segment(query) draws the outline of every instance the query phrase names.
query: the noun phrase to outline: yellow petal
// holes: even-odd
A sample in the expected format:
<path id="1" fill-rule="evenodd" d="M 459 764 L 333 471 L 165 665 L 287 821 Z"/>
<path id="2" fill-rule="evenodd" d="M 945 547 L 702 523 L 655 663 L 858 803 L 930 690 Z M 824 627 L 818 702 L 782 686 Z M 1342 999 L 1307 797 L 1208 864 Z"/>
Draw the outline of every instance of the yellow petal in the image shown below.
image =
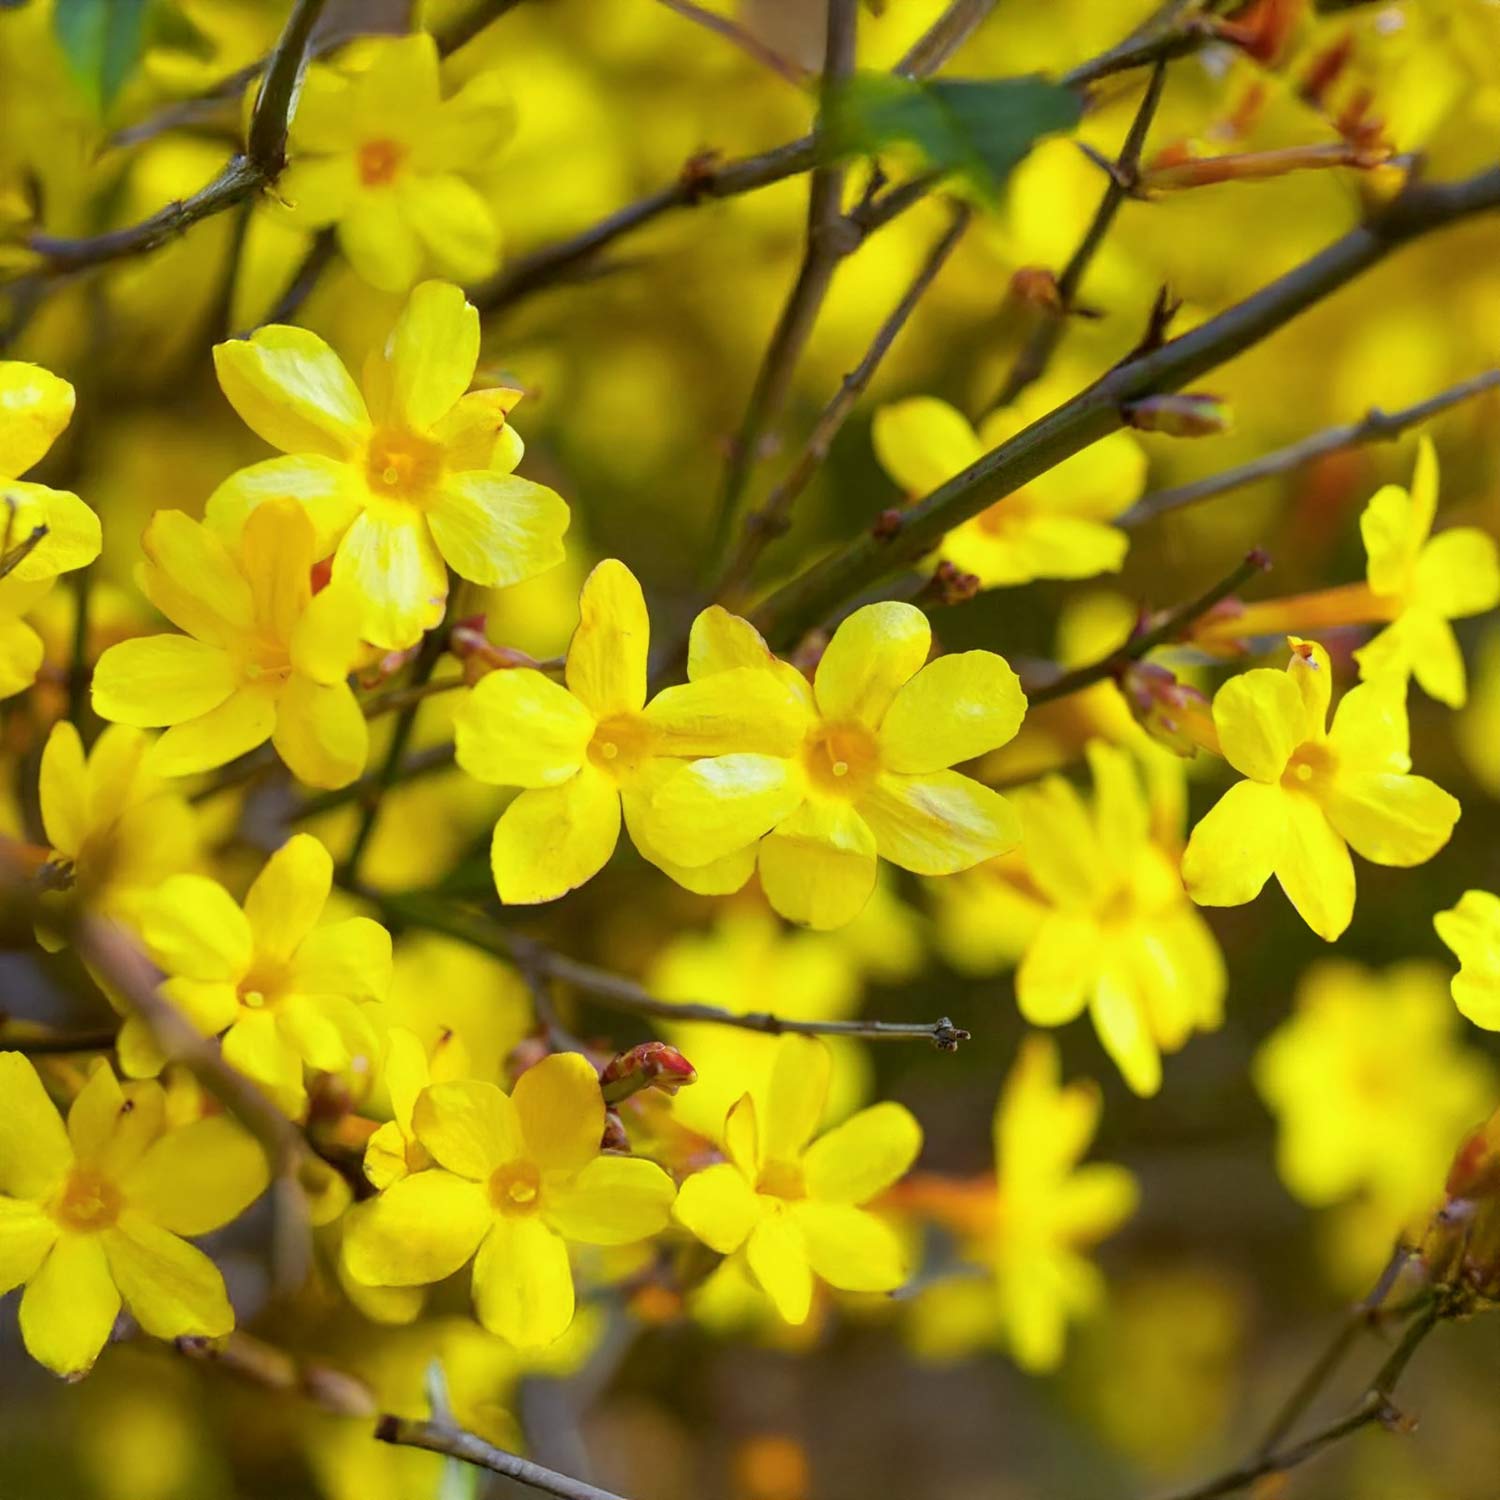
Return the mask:
<path id="1" fill-rule="evenodd" d="M 186 874 L 171 877 L 146 901 L 140 921 L 141 935 L 153 959 L 168 973 L 198 980 L 239 981 L 249 969 L 252 953 L 251 926 L 244 913 L 219 883 L 202 876 Z"/>
<path id="2" fill-rule="evenodd" d="M 0 1196 L 0 1294 L 7 1293 L 33 1277 L 59 1236 L 58 1226 L 49 1213 L 37 1203 Z"/>
<path id="3" fill-rule="evenodd" d="M 924 666 L 931 646 L 931 631 L 925 616 L 914 606 L 894 600 L 860 607 L 838 626 L 818 665 L 813 689 L 822 716 L 828 721 L 855 720 L 877 729 L 898 690 Z"/>
<path id="4" fill-rule="evenodd" d="M 317 157 L 295 157 L 279 174 L 276 184 L 277 210 L 300 229 L 317 230 L 334 224 L 346 214 L 359 188 L 359 181 L 353 152 Z M 293 125 L 292 138 L 296 143 L 297 131 L 295 122 L 305 106 L 299 101 Z"/>
<path id="5" fill-rule="evenodd" d="M 1105 964 L 1100 972 L 1093 996 L 1091 1012 L 1096 1034 L 1133 1093 L 1143 1097 L 1152 1097 L 1160 1090 L 1162 1075 L 1160 1052 L 1141 996 L 1116 964 Z"/>
<path id="6" fill-rule="evenodd" d="M 691 626 L 687 670 L 690 681 L 737 668 L 749 668 L 771 671 L 791 693 L 805 715 L 813 710 L 812 684 L 795 668 L 775 657 L 753 624 L 715 604 L 699 613 Z"/>
<path id="7" fill-rule="evenodd" d="M 234 1327 L 234 1317 L 219 1270 L 207 1256 L 172 1233 L 131 1212 L 101 1236 L 109 1270 L 129 1310 L 147 1333 L 166 1339 L 188 1336 L 220 1337 Z"/>
<path id="8" fill-rule="evenodd" d="M 25 473 L 44 456 L 71 419 L 76 399 L 72 385 L 41 366 L 20 361 L 0 361 L 0 478 L 13 479 Z"/>
<path id="9" fill-rule="evenodd" d="M 1047 912 L 1028 945 L 1016 975 L 1016 1001 L 1022 1017 L 1034 1026 L 1056 1026 L 1068 1023 L 1081 1013 L 1093 989 L 1102 939 L 1097 925 L 1091 916 L 1056 910 Z"/>
<path id="10" fill-rule="evenodd" d="M 567 504 L 554 490 L 515 475 L 478 470 L 448 476 L 428 504 L 427 516 L 432 535 L 445 560 L 459 576 L 484 587 L 506 587 L 531 579 L 564 561 L 563 537 L 571 520 Z"/>
<path id="11" fill-rule="evenodd" d="M 271 1011 L 244 1014 L 225 1032 L 221 1044 L 223 1057 L 228 1064 L 263 1087 L 287 1114 L 295 1118 L 301 1115 L 306 1106 L 302 1058 L 282 1031 Z"/>
<path id="12" fill-rule="evenodd" d="M 574 1287 L 566 1247 L 562 1239 L 535 1216 L 500 1216 L 478 1251 L 473 1274 L 474 1302 L 479 1321 L 487 1329 L 521 1349 L 540 1348 L 554 1342 L 566 1331 L 574 1315 Z"/>
<path id="13" fill-rule="evenodd" d="M 392 971 L 392 942 L 387 930 L 371 918 L 355 917 L 318 926 L 301 942 L 291 962 L 288 982 L 294 990 L 314 995 L 336 995 L 364 1001 L 383 1002 L 388 996 Z"/>
<path id="14" fill-rule="evenodd" d="M 1314 932 L 1330 943 L 1343 933 L 1352 917 L 1355 895 L 1355 877 L 1347 846 L 1314 800 L 1302 794 L 1290 794 L 1283 799 L 1285 829 L 1275 868 L 1276 877 L 1295 908 Z"/>
<path id="15" fill-rule="evenodd" d="M 1433 920 L 1436 933 L 1459 959 L 1460 971 L 1451 981 L 1452 996 L 1460 1012 L 1473 1023 L 1487 1030 L 1500 1030 L 1500 898 L 1487 891 L 1467 890 L 1454 908 L 1438 913 Z"/>
<path id="16" fill-rule="evenodd" d="M 369 753 L 368 723 L 351 688 L 344 682 L 324 686 L 298 674 L 291 675 L 276 705 L 276 723 L 271 739 L 280 757 L 296 778 L 307 786 L 332 789 L 349 785 L 363 773 Z"/>
<path id="17" fill-rule="evenodd" d="M 230 649 L 240 645 L 253 625 L 253 605 L 249 586 L 223 539 L 207 526 L 176 510 L 164 510 L 154 513 L 141 541 L 147 560 L 140 577 L 147 597 L 170 621 L 199 640 Z"/>
<path id="18" fill-rule="evenodd" d="M 703 759 L 666 775 L 653 793 L 645 810 L 644 832 L 648 843 L 676 863 L 691 867 L 722 859 L 753 843 L 790 816 L 802 804 L 805 794 L 802 777 L 788 760 L 757 754 L 732 754 Z"/>
<path id="19" fill-rule="evenodd" d="M 916 397 L 878 409 L 872 424 L 872 439 L 877 459 L 893 480 L 910 495 L 923 496 L 942 485 L 982 455 L 984 449 L 972 426 L 955 408 L 936 398 Z"/>
<path id="20" fill-rule="evenodd" d="M 622 1245 L 649 1238 L 666 1228 L 676 1190 L 671 1178 L 654 1161 L 612 1154 L 594 1156 L 575 1177 L 547 1191 L 543 1204 L 544 1216 L 549 1226 L 566 1240 L 593 1245 Z"/>
<path id="21" fill-rule="evenodd" d="M 1315 740 L 1324 736 L 1332 690 L 1332 666 L 1327 650 L 1317 642 L 1289 635 L 1288 644 L 1292 648 L 1286 675 L 1297 687 L 1302 700 L 1303 716 L 1300 739 Z"/>
<path id="22" fill-rule="evenodd" d="M 807 800 L 759 845 L 758 866 L 762 887 L 773 908 L 786 919 L 820 930 L 834 929 L 852 921 L 864 908 L 875 887 L 877 874 L 876 839 L 868 824 L 849 803 L 834 799 Z"/>
<path id="23" fill-rule="evenodd" d="M 605 559 L 591 571 L 580 593 L 580 621 L 568 648 L 566 668 L 567 689 L 599 720 L 618 713 L 638 712 L 646 705 L 647 665 L 650 634 L 649 618 L 640 585 L 628 568 L 616 559 Z"/>
<path id="24" fill-rule="evenodd" d="M 666 688 L 654 697 L 642 715 L 652 731 L 654 753 L 684 757 L 750 752 L 784 756 L 793 754 L 804 738 L 808 721 L 805 708 L 777 675 L 763 670 L 738 668 L 712 674 L 695 681 Z"/>
<path id="25" fill-rule="evenodd" d="M 907 1277 L 909 1266 L 901 1241 L 891 1227 L 868 1211 L 845 1203 L 805 1201 L 792 1204 L 788 1215 L 801 1235 L 812 1271 L 831 1285 L 847 1291 L 879 1292 L 895 1290 Z"/>
<path id="26" fill-rule="evenodd" d="M 485 1182 L 497 1167 L 520 1156 L 524 1145 L 514 1103 L 495 1084 L 474 1080 L 457 1080 L 431 1084 L 418 1095 L 411 1116 L 414 1133 L 435 1160 L 453 1173 L 476 1182 Z"/>
<path id="27" fill-rule="evenodd" d="M 1180 865 L 1184 883 L 1193 900 L 1201 905 L 1233 907 L 1255 899 L 1280 859 L 1289 815 L 1284 807 L 1289 796 L 1281 789 L 1246 780 L 1232 786 L 1193 830 Z"/>
<path id="28" fill-rule="evenodd" d="M 24 541 L 39 524 L 47 528 L 45 536 L 25 557 L 13 562 L 7 578 L 17 583 L 49 579 L 60 573 L 85 566 L 97 558 L 101 549 L 101 530 L 98 516 L 74 494 L 9 478 L 4 481 L 4 494 L 12 509 L 12 534 L 16 541 Z"/>
<path id="29" fill-rule="evenodd" d="M 123 641 L 103 651 L 95 668 L 91 690 L 93 708 L 103 719 L 143 727 L 158 727 L 196 719 L 222 704 L 239 685 L 239 671 L 227 650 L 180 635 L 159 635 Z"/>
<path id="30" fill-rule="evenodd" d="M 249 921 L 258 953 L 277 962 L 286 962 L 315 926 L 332 888 L 333 860 L 319 840 L 310 834 L 296 834 L 271 855 L 245 895 L 244 912 Z"/>
<path id="31" fill-rule="evenodd" d="M 247 519 L 239 539 L 240 566 L 251 589 L 257 632 L 278 643 L 288 643 L 311 598 L 311 568 L 317 559 L 312 522 L 303 509 L 289 498 L 279 498 L 257 508 Z"/>
<path id="32" fill-rule="evenodd" d="M 462 699 L 454 717 L 456 759 L 461 768 L 473 778 L 489 784 L 528 787 L 556 786 L 571 779 L 582 765 L 596 726 L 593 714 L 572 692 L 532 669 L 491 671 Z"/>
<path id="33" fill-rule="evenodd" d="M 39 803 L 45 833 L 52 848 L 75 858 L 90 826 L 85 759 L 82 742 L 77 729 L 64 719 L 53 725 L 44 748 L 39 769 Z"/>
<path id="34" fill-rule="evenodd" d="M 45 655 L 44 643 L 35 630 L 21 620 L 0 615 L 0 699 L 8 698 L 29 688 L 40 671 Z"/>
<path id="35" fill-rule="evenodd" d="M 1089 1244 L 1106 1237 L 1133 1215 L 1139 1202 L 1140 1190 L 1133 1175 L 1125 1168 L 1105 1163 L 1089 1163 L 1081 1168 L 1061 1186 L 1055 1212 L 1060 1230 Z"/>
<path id="36" fill-rule="evenodd" d="M 227 341 L 214 346 L 215 369 L 224 394 L 246 425 L 274 447 L 287 454 L 311 453 L 341 459 L 356 451 L 369 425 L 369 417 L 357 387 L 337 355 L 321 338 L 305 329 L 271 324 L 256 331 L 249 339 Z"/>
<path id="37" fill-rule="evenodd" d="M 404 175 L 395 186 L 405 214 L 435 266 L 446 274 L 467 282 L 478 281 L 494 272 L 500 257 L 501 239 L 495 216 L 484 196 L 464 179 L 451 173 L 430 176 L 411 173 Z"/>
<path id="38" fill-rule="evenodd" d="M 343 995 L 295 993 L 282 997 L 275 1011 L 278 1033 L 312 1070 L 338 1074 L 353 1067 L 361 1071 L 373 1067 L 380 1047 L 372 1025 L 361 1005 Z"/>
<path id="39" fill-rule="evenodd" d="M 1453 628 L 1442 618 L 1415 607 L 1398 623 L 1413 627 L 1409 639 L 1411 671 L 1424 691 L 1431 697 L 1455 709 L 1462 708 L 1467 700 L 1467 680 L 1463 656 Z M 1383 633 L 1388 635 L 1398 627 Z"/>
<path id="40" fill-rule="evenodd" d="M 0 1052 L 0 1097 L 5 1101 L 0 1113 L 0 1193 L 25 1199 L 40 1199 L 52 1192 L 72 1164 L 73 1151 L 59 1113 L 46 1093 L 30 1059 L 16 1052 Z"/>
<path id="41" fill-rule="evenodd" d="M 316 453 L 299 453 L 264 461 L 235 471 L 214 490 L 205 505 L 205 520 L 225 542 L 239 538 L 252 511 L 269 501 L 295 499 L 305 510 L 314 527 L 314 550 L 319 557 L 327 556 L 363 506 L 365 495 L 358 469 L 340 459 Z M 166 611 L 178 624 L 184 623 Z"/>
<path id="42" fill-rule="evenodd" d="M 880 856 L 917 874 L 950 875 L 1010 850 L 1021 840 L 1020 821 L 1010 803 L 996 791 L 956 772 L 946 771 L 912 777 L 883 772 L 856 805 L 874 834 Z"/>
<path id="43" fill-rule="evenodd" d="M 887 1101 L 864 1109 L 822 1136 L 807 1149 L 803 1163 L 809 1197 L 831 1203 L 864 1204 L 895 1184 L 911 1167 L 921 1150 L 923 1131 L 913 1115 L 902 1105 Z"/>
<path id="44" fill-rule="evenodd" d="M 20 1305 L 20 1328 L 25 1347 L 32 1357 L 59 1376 L 72 1377 L 87 1373 L 107 1341 L 121 1305 L 99 1235 L 64 1235 L 58 1239 L 37 1273 L 29 1280 Z"/>
<path id="45" fill-rule="evenodd" d="M 588 881 L 607 863 L 618 841 L 621 820 L 620 797 L 612 779 L 586 762 L 572 778 L 559 786 L 524 791 L 508 806 L 496 825 L 491 848 L 492 869 L 499 898 L 507 904 L 533 904 L 554 900 Z"/>
<path id="46" fill-rule="evenodd" d="M 1343 695 L 1328 736 L 1342 766 L 1367 771 L 1406 772 L 1410 770 L 1409 739 L 1409 721 L 1406 708 L 1404 683 L 1381 680 L 1364 683 Z"/>
<path id="47" fill-rule="evenodd" d="M 319 684 L 333 686 L 343 683 L 363 655 L 360 634 L 361 613 L 357 598 L 347 589 L 328 585 L 313 596 L 296 624 L 290 638 L 290 655 L 294 671 Z"/>
<path id="48" fill-rule="evenodd" d="M 1221 687 L 1213 699 L 1213 717 L 1225 758 L 1243 775 L 1266 784 L 1278 782 L 1294 750 L 1305 740 L 1304 704 L 1297 685 L 1287 673 L 1261 668 L 1235 676 Z"/>
<path id="49" fill-rule="evenodd" d="M 390 1186 L 345 1225 L 344 1262 L 353 1279 L 368 1286 L 416 1286 L 444 1280 L 473 1256 L 494 1218 L 486 1190 L 482 1186 L 437 1168 L 412 1174 Z"/>
<path id="50" fill-rule="evenodd" d="M 691 1174 L 682 1184 L 671 1210 L 676 1220 L 710 1248 L 721 1254 L 731 1254 L 741 1246 L 762 1215 L 762 1204 L 739 1168 L 727 1161 Z"/>
<path id="51" fill-rule="evenodd" d="M 755 1180 L 762 1161 L 760 1142 L 759 1113 L 753 1096 L 747 1092 L 732 1105 L 725 1118 L 723 1132 L 724 1149 L 729 1159 L 749 1182 Z"/>
<path id="52" fill-rule="evenodd" d="M 154 776 L 171 777 L 190 775 L 224 765 L 266 742 L 275 733 L 276 701 L 272 693 L 257 686 L 237 689 L 218 706 L 199 716 L 171 726 L 152 744 L 147 755 L 147 765 Z"/>
<path id="53" fill-rule="evenodd" d="M 758 1095 L 756 1116 L 759 1124 L 759 1150 L 762 1161 L 796 1161 L 820 1122 L 826 1105 L 832 1065 L 828 1047 L 818 1038 L 790 1033 L 779 1038 L 763 1091 Z"/>
<path id="54" fill-rule="evenodd" d="M 1448 841 L 1461 810 L 1457 800 L 1425 777 L 1387 773 L 1338 775 L 1322 803 L 1329 823 L 1364 859 L 1386 866 L 1409 867 L 1429 861 Z"/>
<path id="55" fill-rule="evenodd" d="M 414 288 L 386 342 L 385 355 L 391 366 L 392 417 L 419 431 L 429 429 L 458 402 L 470 385 L 479 356 L 480 333 L 478 312 L 457 285 L 439 281 L 427 281 Z"/>
<path id="56" fill-rule="evenodd" d="M 596 1070 L 581 1054 L 570 1052 L 550 1055 L 524 1071 L 511 1094 L 529 1157 L 546 1171 L 579 1171 L 598 1155 L 604 1128 L 604 1104 Z"/>
<path id="57" fill-rule="evenodd" d="M 380 514 L 366 510 L 355 519 L 338 544 L 333 567 L 334 583 L 348 588 L 358 600 L 362 610 L 361 631 L 366 639 L 386 650 L 403 650 L 416 643 L 424 631 L 440 622 L 448 589 L 447 573 L 423 515 L 412 506 L 389 506 Z"/>
<path id="58" fill-rule="evenodd" d="M 748 1266 L 784 1321 L 796 1325 L 806 1322 L 811 1307 L 812 1275 L 804 1239 L 786 1213 L 776 1213 L 761 1219 L 747 1239 L 745 1253 Z"/>
<path id="59" fill-rule="evenodd" d="M 1041 578 L 1086 578 L 1120 570 L 1129 547 L 1126 533 L 1097 521 L 1074 516 L 1005 510 L 1009 502 L 1001 499 L 990 511 L 952 531 L 942 544 L 942 555 L 962 570 L 974 573 L 986 587 L 1011 586 Z"/>
<path id="60" fill-rule="evenodd" d="M 359 193 L 337 227 L 339 245 L 357 275 L 381 292 L 396 293 L 406 292 L 416 281 L 422 269 L 424 250 L 413 226 L 408 222 L 398 199 L 387 187 Z"/>
<path id="61" fill-rule="evenodd" d="M 897 773 L 918 774 L 943 770 L 991 751 L 1013 739 L 1027 710 L 1019 679 L 1002 657 L 987 651 L 977 650 L 942 656 L 926 665 L 898 690 L 880 727 L 880 744 L 883 764 Z"/>
<path id="62" fill-rule="evenodd" d="M 154 1142 L 120 1182 L 132 1210 L 176 1235 L 195 1236 L 209 1233 L 239 1216 L 264 1190 L 269 1179 L 263 1148 L 237 1123 L 226 1116 L 212 1116 L 174 1128 Z"/>

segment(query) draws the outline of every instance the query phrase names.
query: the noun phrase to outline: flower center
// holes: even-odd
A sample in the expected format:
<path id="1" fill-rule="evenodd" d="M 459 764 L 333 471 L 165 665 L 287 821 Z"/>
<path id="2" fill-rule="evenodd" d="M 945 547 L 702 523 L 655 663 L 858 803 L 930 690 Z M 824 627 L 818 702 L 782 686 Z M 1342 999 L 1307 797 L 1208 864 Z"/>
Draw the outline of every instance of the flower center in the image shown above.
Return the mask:
<path id="1" fill-rule="evenodd" d="M 815 787 L 826 793 L 850 799 L 859 797 L 872 783 L 880 768 L 879 746 L 874 734 L 862 723 L 820 724 L 811 731 L 804 743 L 802 753 L 804 767 Z"/>
<path id="2" fill-rule="evenodd" d="M 1284 788 L 1312 793 L 1318 793 L 1333 776 L 1336 764 L 1334 752 L 1325 742 L 1307 741 L 1294 752 L 1282 774 L 1281 783 Z"/>
<path id="3" fill-rule="evenodd" d="M 757 1192 L 787 1200 L 800 1200 L 806 1198 L 806 1189 L 803 1171 L 799 1163 L 772 1159 L 761 1166 L 756 1185 Z"/>
<path id="4" fill-rule="evenodd" d="M 116 1222 L 124 1205 L 123 1197 L 115 1185 L 94 1168 L 76 1165 L 70 1173 L 62 1191 L 51 1210 L 54 1220 L 64 1228 L 76 1232 L 93 1232 L 108 1228 Z"/>
<path id="5" fill-rule="evenodd" d="M 650 726 L 640 715 L 633 713 L 620 713 L 599 721 L 587 751 L 590 761 L 598 768 L 619 779 L 637 770 L 651 754 L 653 737 Z"/>
<path id="6" fill-rule="evenodd" d="M 539 1207 L 541 1192 L 541 1179 L 539 1170 L 533 1161 L 518 1159 L 500 1166 L 492 1175 L 489 1184 L 489 1194 L 494 1207 L 503 1214 L 524 1215 L 532 1213 Z"/>
<path id="7" fill-rule="evenodd" d="M 409 500 L 419 499 L 435 485 L 442 473 L 442 449 L 439 444 L 410 431 L 380 427 L 372 435 L 368 445 L 366 469 L 368 486 L 376 493 Z"/>
<path id="8" fill-rule="evenodd" d="M 358 169 L 361 181 L 367 187 L 382 186 L 390 183 L 394 178 L 406 154 L 404 146 L 388 139 L 379 139 L 366 142 L 360 146 L 357 156 Z"/>
<path id="9" fill-rule="evenodd" d="M 272 1005 L 279 999 L 288 979 L 287 968 L 283 965 L 263 961 L 255 963 L 236 988 L 241 1005 L 253 1010 L 261 1009 Z"/>

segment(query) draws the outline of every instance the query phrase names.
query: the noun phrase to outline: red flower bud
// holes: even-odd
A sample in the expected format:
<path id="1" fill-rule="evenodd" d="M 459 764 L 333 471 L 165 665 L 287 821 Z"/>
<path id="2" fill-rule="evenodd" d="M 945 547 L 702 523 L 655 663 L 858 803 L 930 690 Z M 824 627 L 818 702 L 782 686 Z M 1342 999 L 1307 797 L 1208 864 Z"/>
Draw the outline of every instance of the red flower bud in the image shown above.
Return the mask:
<path id="1" fill-rule="evenodd" d="M 604 1068 L 600 1081 L 606 1102 L 615 1104 L 646 1088 L 654 1088 L 669 1095 L 675 1094 L 679 1088 L 696 1081 L 696 1071 L 677 1049 L 659 1040 L 641 1044 L 615 1056 Z"/>

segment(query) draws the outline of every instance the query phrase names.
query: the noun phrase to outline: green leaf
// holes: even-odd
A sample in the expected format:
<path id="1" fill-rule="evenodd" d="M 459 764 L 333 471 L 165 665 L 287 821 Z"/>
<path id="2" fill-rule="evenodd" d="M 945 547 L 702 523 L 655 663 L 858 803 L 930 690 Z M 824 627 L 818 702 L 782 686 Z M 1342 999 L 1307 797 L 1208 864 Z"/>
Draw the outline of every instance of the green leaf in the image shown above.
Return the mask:
<path id="1" fill-rule="evenodd" d="M 149 0 L 54 0 L 53 30 L 72 73 L 100 115 L 105 115 L 140 60 L 144 49 Z"/>
<path id="2" fill-rule="evenodd" d="M 912 146 L 932 169 L 965 177 L 983 196 L 993 199 L 1005 178 L 1042 136 L 1073 127 L 1081 116 L 1082 99 L 1073 91 L 1037 75 L 994 80 L 938 80 L 925 82 L 873 73 L 854 75 L 833 99 L 826 134 L 835 156 L 874 154 L 892 146 Z"/>

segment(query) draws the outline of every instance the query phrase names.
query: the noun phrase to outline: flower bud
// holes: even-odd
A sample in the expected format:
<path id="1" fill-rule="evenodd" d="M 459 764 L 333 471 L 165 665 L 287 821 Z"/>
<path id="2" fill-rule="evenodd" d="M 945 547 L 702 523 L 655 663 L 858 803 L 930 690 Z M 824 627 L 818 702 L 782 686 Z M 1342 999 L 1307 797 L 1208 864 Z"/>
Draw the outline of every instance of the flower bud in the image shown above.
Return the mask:
<path id="1" fill-rule="evenodd" d="M 1169 669 L 1147 661 L 1133 661 L 1122 672 L 1119 685 L 1135 719 L 1148 734 L 1179 756 L 1190 759 L 1200 747 L 1217 753 L 1217 735 L 1214 729 L 1209 701 L 1198 689 L 1180 682 Z"/>
<path id="2" fill-rule="evenodd" d="M 1202 393 L 1181 393 L 1147 397 L 1126 404 L 1122 411 L 1126 424 L 1139 430 L 1158 432 L 1177 437 L 1200 437 L 1225 433 L 1232 427 L 1232 416 L 1228 405 L 1218 397 Z"/>
<path id="3" fill-rule="evenodd" d="M 696 1081 L 696 1071 L 676 1048 L 658 1040 L 641 1044 L 617 1055 L 604 1068 L 600 1080 L 606 1103 L 615 1104 L 646 1088 L 654 1088 L 669 1095 L 675 1094 L 679 1088 Z"/>

